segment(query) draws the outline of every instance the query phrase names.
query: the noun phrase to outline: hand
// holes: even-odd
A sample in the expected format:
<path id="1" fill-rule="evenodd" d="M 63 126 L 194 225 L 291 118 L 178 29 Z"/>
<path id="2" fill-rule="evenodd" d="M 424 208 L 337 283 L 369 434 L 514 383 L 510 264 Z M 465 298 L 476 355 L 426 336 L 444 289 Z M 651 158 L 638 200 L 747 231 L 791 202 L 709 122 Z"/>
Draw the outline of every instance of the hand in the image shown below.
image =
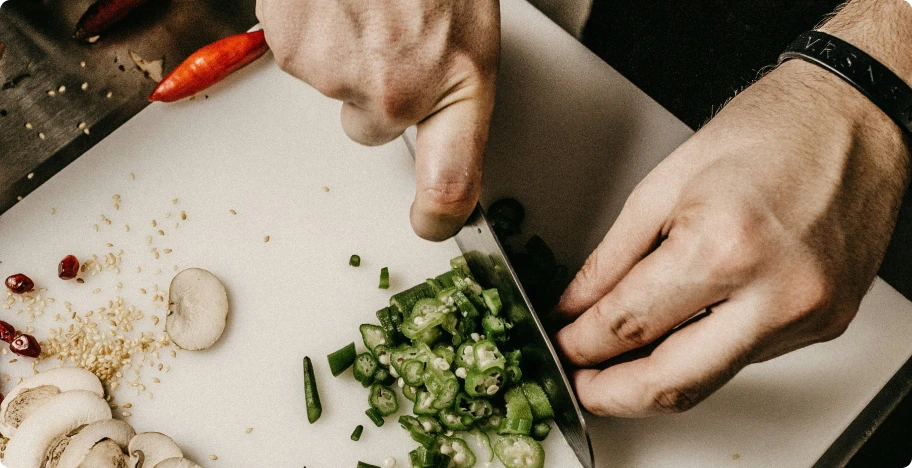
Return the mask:
<path id="1" fill-rule="evenodd" d="M 559 318 L 572 322 L 557 334 L 557 345 L 571 363 L 582 368 L 572 376 L 582 405 L 594 414 L 633 417 L 687 410 L 708 396 L 748 364 L 771 359 L 796 349 L 840 336 L 853 318 L 877 270 L 889 240 L 909 172 L 908 150 L 898 126 L 853 88 L 824 69 L 793 59 L 739 95 L 714 119 L 649 174 L 634 191 L 613 227 L 563 296 L 555 311 Z M 655 342 L 673 330 L 649 355 L 598 370 L 592 367 Z M 674 329 L 706 308 L 711 312 L 704 319 Z"/>
<path id="2" fill-rule="evenodd" d="M 401 135 L 407 127 L 417 124 L 417 188 L 411 214 L 412 226 L 417 234 L 431 240 L 443 240 L 453 235 L 462 225 L 475 206 L 479 196 L 483 155 L 493 108 L 500 43 L 499 3 L 495 0 L 386 0 L 378 2 L 355 0 L 258 0 L 257 15 L 264 27 L 266 38 L 281 68 L 308 83 L 327 96 L 344 101 L 341 114 L 342 125 L 348 136 L 359 143 L 373 146 L 386 143 Z"/>

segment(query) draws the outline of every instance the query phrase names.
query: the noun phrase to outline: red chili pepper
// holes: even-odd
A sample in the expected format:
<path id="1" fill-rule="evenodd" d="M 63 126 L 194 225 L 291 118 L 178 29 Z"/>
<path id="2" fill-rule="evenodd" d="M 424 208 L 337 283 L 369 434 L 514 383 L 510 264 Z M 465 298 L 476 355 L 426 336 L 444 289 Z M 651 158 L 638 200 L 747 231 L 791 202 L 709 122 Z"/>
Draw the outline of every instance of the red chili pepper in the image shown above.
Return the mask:
<path id="1" fill-rule="evenodd" d="M 261 30 L 253 32 L 240 34 L 228 37 L 207 45 L 195 52 L 179 65 L 160 82 L 150 97 L 149 101 L 173 102 L 193 95 L 211 86 L 265 54 L 269 48 L 265 40 L 264 32 Z"/>
<path id="2" fill-rule="evenodd" d="M 146 4 L 150 0 L 98 0 L 86 11 L 78 22 L 73 36 L 77 39 L 87 39 L 101 34 L 126 16 L 132 11 Z"/>

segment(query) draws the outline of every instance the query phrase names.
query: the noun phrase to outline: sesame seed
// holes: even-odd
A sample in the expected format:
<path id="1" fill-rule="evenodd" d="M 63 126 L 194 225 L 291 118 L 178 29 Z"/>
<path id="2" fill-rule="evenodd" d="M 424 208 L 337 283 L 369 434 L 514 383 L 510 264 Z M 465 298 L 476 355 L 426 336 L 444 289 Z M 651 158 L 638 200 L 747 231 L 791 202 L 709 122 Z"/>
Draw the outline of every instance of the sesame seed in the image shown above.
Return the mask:
<path id="1" fill-rule="evenodd" d="M 20 201 L 24 200 L 23 199 L 23 197 L 21 196 L 17 196 L 17 200 Z"/>
<path id="2" fill-rule="evenodd" d="M 128 232 L 130 231 L 130 227 L 128 224 L 124 226 L 125 231 Z"/>
<path id="3" fill-rule="evenodd" d="M 129 417 L 133 415 L 129 412 L 128 412 L 125 411 L 120 414 L 124 417 Z"/>
<path id="4" fill-rule="evenodd" d="M 86 82 L 82 83 L 81 88 L 84 92 L 85 91 L 88 89 L 88 84 L 89 83 Z"/>
<path id="5" fill-rule="evenodd" d="M 153 227 L 157 227 L 157 221 L 153 219 L 151 222 L 151 226 Z"/>
<path id="6" fill-rule="evenodd" d="M 41 140 L 45 140 L 46 138 L 45 134 L 43 132 L 39 132 L 39 134 L 38 135 Z"/>
<path id="7" fill-rule="evenodd" d="M 178 198 L 174 198 L 172 201 L 172 204 L 177 204 L 179 200 Z"/>
<path id="8" fill-rule="evenodd" d="M 162 236 L 166 235 L 165 234 L 163 230 L 158 230 L 158 234 Z"/>
<path id="9" fill-rule="evenodd" d="M 32 178 L 33 180 L 34 174 L 35 173 L 30 173 L 27 175 L 27 179 L 31 180 Z"/>
<path id="10" fill-rule="evenodd" d="M 270 240 L 270 236 L 267 235 L 266 237 L 265 235 L 264 242 L 268 243 Z"/>
<path id="11" fill-rule="evenodd" d="M 122 406 L 122 407 L 126 409 L 128 409 L 132 408 L 132 404 L 131 403 L 127 403 Z"/>
<path id="12" fill-rule="evenodd" d="M 81 130 L 85 128 L 86 128 L 86 123 L 83 121 L 78 124 L 77 128 Z"/>
<path id="13" fill-rule="evenodd" d="M 96 288 L 93 290 L 93 294 L 97 294 L 101 292 L 101 288 Z"/>
<path id="14" fill-rule="evenodd" d="M 129 175 L 129 176 L 131 180 L 135 180 L 136 177 L 134 173 L 131 172 Z"/>
<path id="15" fill-rule="evenodd" d="M 162 251 L 166 254 L 168 254 L 172 252 L 172 249 L 165 249 Z"/>
<path id="16" fill-rule="evenodd" d="M 237 213 L 234 209 L 230 209 L 232 210 L 229 210 L 229 214 L 234 215 L 238 214 Z"/>
<path id="17" fill-rule="evenodd" d="M 113 93 L 114 92 L 110 91 L 106 94 L 106 98 L 110 99 L 113 95 Z"/>
<path id="18" fill-rule="evenodd" d="M 55 96 L 56 96 L 56 91 L 52 90 L 49 90 L 47 93 L 47 95 L 52 97 Z"/>
<path id="19" fill-rule="evenodd" d="M 324 192 L 328 192 L 331 190 L 327 187 L 326 186 L 322 187 L 322 189 Z"/>
<path id="20" fill-rule="evenodd" d="M 217 456 L 213 454 L 214 455 L 209 455 L 209 459 L 214 461 L 218 460 L 218 458 Z"/>
<path id="21" fill-rule="evenodd" d="M 33 129 L 33 125 L 29 122 L 28 121 L 25 125 L 25 128 L 30 130 Z"/>
<path id="22" fill-rule="evenodd" d="M 62 85 L 58 88 L 58 92 L 61 93 L 61 94 L 66 92 L 66 86 Z"/>
<path id="23" fill-rule="evenodd" d="M 99 231 L 99 227 L 98 224 L 95 224 L 93 227 L 96 232 Z"/>
<path id="24" fill-rule="evenodd" d="M 81 67 L 84 68 L 86 67 L 86 63 L 85 61 L 81 61 L 80 64 Z"/>
<path id="25" fill-rule="evenodd" d="M 85 135 L 89 135 L 90 133 L 90 132 L 89 128 L 85 128 L 84 130 L 83 128 L 83 132 Z"/>

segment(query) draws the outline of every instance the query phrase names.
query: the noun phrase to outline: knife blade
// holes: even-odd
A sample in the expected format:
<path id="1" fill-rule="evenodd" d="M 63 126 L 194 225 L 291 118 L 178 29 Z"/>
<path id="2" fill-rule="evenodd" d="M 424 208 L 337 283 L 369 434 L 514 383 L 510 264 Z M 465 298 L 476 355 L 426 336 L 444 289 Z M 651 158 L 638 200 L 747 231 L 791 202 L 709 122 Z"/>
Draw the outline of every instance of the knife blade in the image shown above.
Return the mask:
<path id="1" fill-rule="evenodd" d="M 479 204 L 461 230 L 456 234 L 455 239 L 473 273 L 482 284 L 496 286 L 500 292 L 506 313 L 514 325 L 511 335 L 511 343 L 517 345 L 522 352 L 525 369 L 533 371 L 531 376 L 540 383 L 548 396 L 555 411 L 555 421 L 584 468 L 594 468 L 594 458 L 591 442 L 581 410 L 548 336 L 509 262 L 484 213 Z"/>

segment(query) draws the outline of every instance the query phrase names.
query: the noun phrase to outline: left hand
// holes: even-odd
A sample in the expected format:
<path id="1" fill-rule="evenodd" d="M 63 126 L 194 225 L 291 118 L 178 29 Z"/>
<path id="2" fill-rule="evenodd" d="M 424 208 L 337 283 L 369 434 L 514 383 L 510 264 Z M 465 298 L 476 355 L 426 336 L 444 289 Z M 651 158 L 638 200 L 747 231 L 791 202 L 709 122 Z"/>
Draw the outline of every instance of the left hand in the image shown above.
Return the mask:
<path id="1" fill-rule="evenodd" d="M 593 414 L 633 417 L 686 410 L 706 398 L 748 364 L 765 361 L 808 345 L 835 338 L 846 330 L 878 269 L 890 237 L 909 174 L 909 152 L 898 126 L 850 85 L 814 65 L 792 59 L 740 94 L 714 119 L 649 174 L 634 191 L 612 229 L 563 296 L 555 311 L 557 318 L 571 323 L 557 334 L 557 345 L 570 362 L 581 368 L 572 376 L 582 404 Z M 598 370 L 601 363 L 654 342 L 674 330 L 650 355 Z M 680 325 L 707 307 L 712 312 L 703 319 L 675 330 Z"/>

